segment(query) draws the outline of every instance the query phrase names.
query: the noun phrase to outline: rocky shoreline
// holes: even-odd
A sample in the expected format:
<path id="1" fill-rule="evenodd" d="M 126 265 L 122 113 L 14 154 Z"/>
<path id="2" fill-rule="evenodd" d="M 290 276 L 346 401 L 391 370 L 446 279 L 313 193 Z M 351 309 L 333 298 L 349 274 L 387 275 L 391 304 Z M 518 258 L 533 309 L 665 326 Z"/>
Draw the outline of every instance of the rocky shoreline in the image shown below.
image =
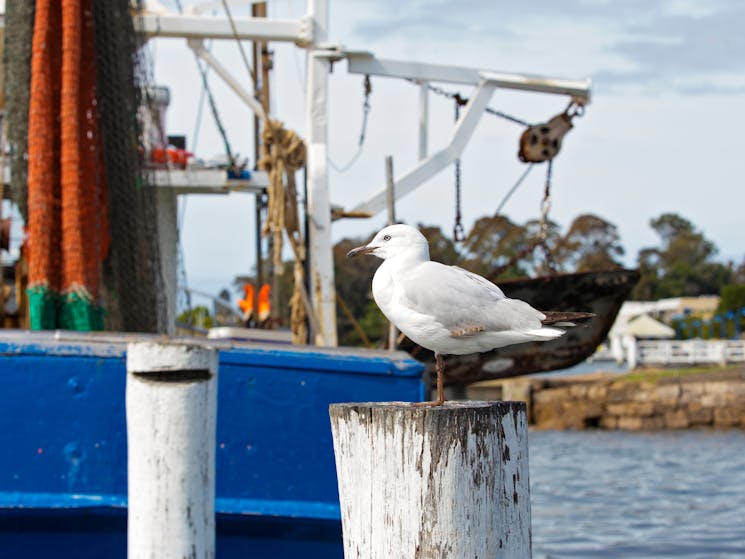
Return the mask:
<path id="1" fill-rule="evenodd" d="M 467 397 L 475 399 L 523 400 L 527 402 L 531 427 L 539 429 L 596 429 L 647 430 L 701 428 L 745 428 L 745 367 L 702 372 L 670 375 L 664 372 L 621 375 L 606 373 L 572 377 L 552 377 L 507 379 L 476 384 L 469 387 Z"/>

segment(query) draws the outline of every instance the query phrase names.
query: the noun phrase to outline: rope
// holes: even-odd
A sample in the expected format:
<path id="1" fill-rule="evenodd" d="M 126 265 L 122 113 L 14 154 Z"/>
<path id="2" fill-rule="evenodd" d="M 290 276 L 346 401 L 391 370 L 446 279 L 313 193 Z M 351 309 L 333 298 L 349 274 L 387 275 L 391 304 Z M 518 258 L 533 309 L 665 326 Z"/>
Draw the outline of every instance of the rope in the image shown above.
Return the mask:
<path id="1" fill-rule="evenodd" d="M 499 204 L 495 212 L 495 215 L 499 215 L 502 210 L 504 206 L 517 189 L 523 182 L 527 177 L 533 167 L 532 162 L 525 170 L 515 183 L 503 198 Z"/>
<path id="2" fill-rule="evenodd" d="M 215 101 L 208 83 L 206 70 L 203 66 L 201 61 L 196 53 L 194 53 L 195 60 L 202 80 L 203 89 L 207 94 L 207 99 L 215 122 L 224 144 L 226 154 L 231 165 L 233 162 L 232 150 Z"/>
<path id="3" fill-rule="evenodd" d="M 535 239 L 528 244 L 524 249 L 514 254 L 505 264 L 492 270 L 488 277 L 489 279 L 494 280 L 507 270 L 540 247 L 543 251 L 547 266 L 551 274 L 555 275 L 557 272 L 556 264 L 547 241 L 548 237 L 548 228 L 549 222 L 548 218 L 551 202 L 550 192 L 551 188 L 552 170 L 552 163 L 549 159 L 547 170 L 546 181 L 544 187 L 544 196 L 541 203 L 541 214 L 539 224 L 539 232 Z M 509 197 L 523 181 L 527 176 L 533 165 L 530 165 L 509 192 L 500 205 L 496 213 L 498 215 L 503 205 Z"/>
<path id="4" fill-rule="evenodd" d="M 234 37 L 238 45 L 245 68 L 252 80 L 254 85 L 254 91 L 256 91 L 257 77 L 253 69 L 251 68 L 244 50 L 243 45 L 239 37 L 227 0 L 222 0 L 222 4 L 226 12 L 232 31 Z"/>
<path id="5" fill-rule="evenodd" d="M 366 75 L 363 81 L 363 89 L 364 93 L 363 108 L 362 123 L 358 143 L 358 148 L 356 152 L 348 162 L 342 166 L 338 166 L 328 157 L 329 164 L 334 170 L 340 173 L 346 172 L 358 159 L 362 152 L 366 134 L 366 129 L 371 106 L 369 102 L 369 98 L 372 91 L 371 83 L 368 75 Z"/>
<path id="6" fill-rule="evenodd" d="M 310 318 L 314 330 L 318 332 L 318 321 L 313 313 L 305 287 L 305 247 L 303 243 L 297 209 L 297 193 L 295 181 L 295 172 L 306 164 L 306 147 L 301 138 L 294 132 L 285 128 L 281 122 L 267 118 L 262 134 L 263 155 L 257 164 L 259 168 L 267 171 L 269 176 L 267 218 L 262 231 L 265 236 L 271 234 L 273 238 L 273 262 L 275 273 L 280 273 L 282 266 L 283 231 L 286 232 L 294 257 L 294 287 L 290 302 L 291 313 L 290 320 L 293 343 L 304 344 L 308 338 L 306 318 Z"/>
<path id="7" fill-rule="evenodd" d="M 223 141 L 227 158 L 230 165 L 233 163 L 233 159 L 231 147 L 224 127 L 208 82 L 207 76 L 209 68 L 205 69 L 198 55 L 194 52 L 194 56 L 202 82 L 202 90 L 200 96 L 193 137 L 193 144 L 192 151 L 196 151 L 199 127 L 201 120 L 204 96 L 206 94 L 213 118 Z M 224 3 L 233 30 L 234 36 L 236 33 L 235 27 L 228 7 Z M 179 14 L 183 14 L 183 7 L 180 0 L 175 0 Z"/>

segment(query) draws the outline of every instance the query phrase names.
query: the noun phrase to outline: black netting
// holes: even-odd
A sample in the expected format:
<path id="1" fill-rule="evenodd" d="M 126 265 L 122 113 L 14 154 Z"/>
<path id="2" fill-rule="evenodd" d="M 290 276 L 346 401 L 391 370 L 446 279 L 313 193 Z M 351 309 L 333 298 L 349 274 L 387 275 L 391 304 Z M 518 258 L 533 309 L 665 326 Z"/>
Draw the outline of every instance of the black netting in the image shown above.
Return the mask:
<path id="1" fill-rule="evenodd" d="M 141 103 L 147 101 L 140 92 L 150 83 L 151 70 L 144 49 L 140 49 L 134 30 L 129 0 L 108 0 L 94 3 L 96 42 L 98 101 L 100 106 L 101 130 L 104 145 L 111 239 L 110 255 L 105 264 L 105 280 L 110 298 L 106 302 L 108 317 L 107 327 L 127 331 L 164 332 L 168 329 L 165 294 L 158 245 L 156 193 L 142 163 L 142 124 L 139 120 Z"/>
<path id="2" fill-rule="evenodd" d="M 3 57 L 4 73 L 4 87 L 6 103 L 8 153 L 7 158 L 11 173 L 10 188 L 11 198 L 18 207 L 23 218 L 27 219 L 27 174 L 28 124 L 30 85 L 30 69 L 35 4 L 35 0 L 6 0 L 5 6 L 4 53 Z"/>

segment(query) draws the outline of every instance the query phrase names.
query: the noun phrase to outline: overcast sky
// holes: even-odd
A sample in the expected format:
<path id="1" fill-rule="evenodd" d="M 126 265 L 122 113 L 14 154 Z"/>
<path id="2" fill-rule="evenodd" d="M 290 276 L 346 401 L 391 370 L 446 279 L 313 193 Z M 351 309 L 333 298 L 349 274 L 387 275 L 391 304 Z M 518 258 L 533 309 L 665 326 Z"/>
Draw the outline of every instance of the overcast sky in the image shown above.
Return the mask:
<path id="1" fill-rule="evenodd" d="M 627 254 L 625 263 L 633 267 L 638 249 L 658 243 L 648 221 L 664 212 L 676 212 L 691 220 L 720 250 L 719 259 L 741 261 L 745 253 L 743 226 L 745 161 L 743 135 L 745 119 L 745 2 L 734 0 L 604 0 L 462 1 L 330 1 L 330 40 L 353 50 L 367 50 L 379 57 L 593 80 L 592 103 L 567 137 L 554 165 L 552 219 L 565 227 L 580 213 L 594 213 L 617 225 Z M 255 266 L 253 196 L 190 196 L 185 207 L 182 235 L 188 281 L 192 287 L 215 292 Z M 331 202 L 350 208 L 384 187 L 384 155 L 393 155 L 396 176 L 411 168 L 417 161 L 418 88 L 404 81 L 373 77 L 370 115 L 364 149 L 356 163 L 343 174 L 330 169 Z M 485 114 L 462 157 L 463 214 L 466 231 L 478 217 L 491 214 L 525 167 L 516 157 L 520 127 Z M 192 54 L 181 39 L 151 41 L 155 81 L 172 89 L 167 124 L 169 134 L 187 134 L 192 149 L 201 85 Z M 362 76 L 347 74 L 346 62 L 339 62 L 330 77 L 329 157 L 339 168 L 355 154 L 362 116 Z M 305 52 L 291 45 L 271 44 L 276 56 L 272 88 L 272 113 L 303 135 Z M 452 166 L 397 203 L 397 219 L 410 223 L 437 224 L 450 233 L 454 220 L 454 176 Z M 490 106 L 535 124 L 565 109 L 566 97 L 499 90 Z M 213 75 L 210 79 L 234 151 L 252 155 L 252 113 Z M 515 222 L 538 217 L 545 170 L 537 166 L 503 210 Z M 444 146 L 453 125 L 453 106 L 450 100 L 430 95 L 430 152 Z M 221 153 L 222 144 L 209 111 L 205 105 L 196 150 L 202 158 Z M 250 89 L 235 41 L 215 42 L 211 50 Z M 334 238 L 365 235 L 383 226 L 383 214 L 368 220 L 350 220 L 334 223 Z M 269 17 L 301 17 L 305 11 L 305 1 L 269 2 Z M 472 88 L 437 84 L 468 97 Z M 234 9 L 236 14 L 248 15 L 247 7 Z M 162 2 L 175 11 L 175 2 Z"/>

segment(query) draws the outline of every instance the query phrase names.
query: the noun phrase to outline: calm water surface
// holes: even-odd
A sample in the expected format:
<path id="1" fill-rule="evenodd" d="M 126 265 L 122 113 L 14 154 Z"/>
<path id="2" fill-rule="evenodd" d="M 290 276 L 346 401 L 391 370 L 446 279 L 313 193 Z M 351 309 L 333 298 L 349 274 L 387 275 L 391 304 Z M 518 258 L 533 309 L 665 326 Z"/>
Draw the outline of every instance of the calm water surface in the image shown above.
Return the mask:
<path id="1" fill-rule="evenodd" d="M 534 559 L 565 558 L 630 558 L 637 559 L 670 557 L 692 559 L 745 558 L 745 431 L 693 431 L 646 433 L 631 433 L 607 431 L 559 432 L 530 432 L 529 440 L 533 534 L 533 555 Z"/>

